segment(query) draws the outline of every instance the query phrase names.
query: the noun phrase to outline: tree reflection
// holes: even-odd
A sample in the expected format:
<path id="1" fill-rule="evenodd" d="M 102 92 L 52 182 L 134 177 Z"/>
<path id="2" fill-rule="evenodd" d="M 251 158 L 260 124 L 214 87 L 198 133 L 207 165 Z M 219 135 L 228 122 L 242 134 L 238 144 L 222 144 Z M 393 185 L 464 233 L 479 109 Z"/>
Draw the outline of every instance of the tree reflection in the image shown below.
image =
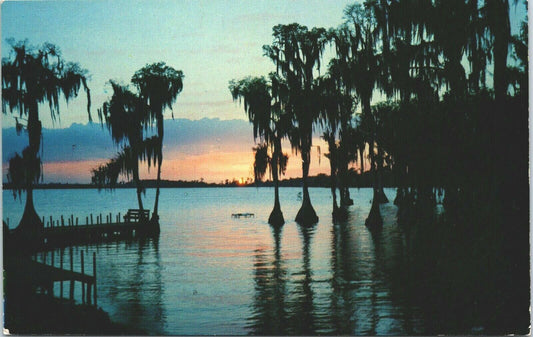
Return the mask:
<path id="1" fill-rule="evenodd" d="M 330 307 L 331 315 L 331 334 L 337 335 L 352 334 L 355 328 L 355 318 L 353 314 L 355 310 L 355 301 L 352 295 L 352 291 L 350 288 L 350 281 L 353 275 L 352 264 L 353 263 L 352 256 L 353 252 L 350 232 L 351 228 L 347 220 L 333 225 L 331 233 L 332 235 L 331 263 L 332 271 L 331 286 L 332 290 Z"/>
<path id="2" fill-rule="evenodd" d="M 282 227 L 278 226 L 271 226 L 274 240 L 274 260 L 269 260 L 268 254 L 263 250 L 256 250 L 254 256 L 254 287 L 255 293 L 253 307 L 253 316 L 249 319 L 251 323 L 249 326 L 253 334 L 264 335 L 287 335 L 287 315 L 285 302 L 287 293 L 286 284 L 286 276 L 287 272 L 281 253 L 281 237 Z"/>
<path id="3" fill-rule="evenodd" d="M 312 271 L 310 266 L 311 260 L 310 247 L 311 241 L 317 224 L 310 226 L 302 225 L 298 225 L 300 235 L 303 244 L 302 248 L 303 258 L 302 269 L 295 281 L 292 300 L 289 304 L 289 316 L 290 328 L 289 333 L 297 335 L 307 335 L 316 334 L 317 325 L 313 300 L 314 295 L 312 287 Z"/>
<path id="4" fill-rule="evenodd" d="M 152 334 L 163 334 L 166 315 L 163 305 L 165 295 L 162 280 L 162 268 L 159 250 L 159 237 L 140 239 L 135 246 L 125 247 L 136 260 L 121 259 L 122 263 L 131 263 L 131 268 L 119 268 L 120 272 L 112 272 L 106 273 L 107 280 L 106 283 L 110 284 L 112 288 L 108 293 L 111 301 L 116 308 L 116 315 L 115 320 L 129 326 L 138 327 Z M 118 285 L 124 285 L 127 291 L 113 290 Z M 133 251 L 137 247 L 137 252 Z"/>

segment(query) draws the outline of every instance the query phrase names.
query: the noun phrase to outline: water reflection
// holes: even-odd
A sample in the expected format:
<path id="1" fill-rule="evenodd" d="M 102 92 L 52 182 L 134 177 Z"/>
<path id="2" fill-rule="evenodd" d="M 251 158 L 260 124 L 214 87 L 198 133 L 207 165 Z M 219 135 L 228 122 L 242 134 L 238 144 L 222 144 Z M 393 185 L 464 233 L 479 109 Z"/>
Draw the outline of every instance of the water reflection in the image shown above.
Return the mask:
<path id="1" fill-rule="evenodd" d="M 302 242 L 302 270 L 292 275 L 295 284 L 291 296 L 291 300 L 289 303 L 289 322 L 291 322 L 287 333 L 297 335 L 308 335 L 316 333 L 317 325 L 315 314 L 315 309 L 313 301 L 314 293 L 312 288 L 313 274 L 310 265 L 311 260 L 310 249 L 311 241 L 317 224 L 310 226 L 298 225 L 299 232 Z"/>
<path id="2" fill-rule="evenodd" d="M 163 284 L 161 279 L 162 269 L 159 251 L 159 238 L 141 239 L 134 243 L 127 243 L 125 249 L 130 258 L 121 260 L 122 268 L 116 268 L 113 264 L 106 266 L 112 270 L 100 272 L 106 275 L 106 279 L 101 282 L 99 287 L 110 288 L 102 290 L 110 297 L 102 300 L 104 301 L 114 303 L 114 309 L 111 313 L 112 319 L 129 326 L 140 327 L 152 334 L 164 334 L 165 330 L 166 318 L 163 302 L 165 297 Z"/>
<path id="3" fill-rule="evenodd" d="M 351 275 L 353 275 L 352 260 L 353 253 L 348 221 L 336 223 L 332 227 L 332 236 L 331 259 L 332 277 L 330 282 L 332 290 L 330 308 L 332 329 L 329 334 L 336 335 L 351 334 L 355 329 L 355 320 L 353 314 L 355 310 L 355 302 L 350 287 Z"/>
<path id="4" fill-rule="evenodd" d="M 298 231 L 301 242 L 301 258 L 292 273 L 288 271 L 288 263 L 284 260 L 280 245 L 282 230 L 278 228 L 272 228 L 273 242 L 272 252 L 267 248 L 255 250 L 254 259 L 254 301 L 252 307 L 253 314 L 249 321 L 251 334 L 288 335 L 313 335 L 318 334 L 345 335 L 416 334 L 422 332 L 420 309 L 410 300 L 414 294 L 409 264 L 412 259 L 409 246 L 411 234 L 406 232 L 393 221 L 396 213 L 395 206 L 383 206 L 382 212 L 385 218 L 389 217 L 387 225 L 383 231 L 369 232 L 359 219 L 362 215 L 351 211 L 347 220 L 330 225 L 330 269 L 325 283 L 314 276 L 320 266 L 313 262 L 313 238 L 317 230 L 316 226 L 310 227 L 298 226 Z M 321 260 L 324 256 L 317 256 L 316 260 Z M 325 291 L 327 296 L 321 296 Z"/>
<path id="5" fill-rule="evenodd" d="M 274 241 L 274 261 L 268 261 L 268 253 L 263 249 L 257 249 L 254 253 L 254 285 L 255 293 L 253 307 L 253 316 L 249 320 L 251 323 L 250 328 L 254 334 L 265 335 L 285 335 L 289 333 L 287 329 L 288 323 L 285 302 L 287 294 L 286 283 L 286 278 L 287 270 L 281 254 L 281 237 L 282 227 L 273 225 L 272 230 Z"/>

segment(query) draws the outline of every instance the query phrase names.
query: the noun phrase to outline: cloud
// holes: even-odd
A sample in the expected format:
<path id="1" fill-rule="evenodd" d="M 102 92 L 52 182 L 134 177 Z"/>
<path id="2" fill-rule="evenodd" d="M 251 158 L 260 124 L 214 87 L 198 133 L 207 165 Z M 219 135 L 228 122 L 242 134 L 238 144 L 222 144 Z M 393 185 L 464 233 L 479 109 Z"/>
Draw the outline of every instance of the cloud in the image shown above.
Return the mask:
<path id="1" fill-rule="evenodd" d="M 252 148 L 255 144 L 251 124 L 244 120 L 221 120 L 217 118 L 194 120 L 180 118 L 172 120 L 165 120 L 164 159 L 162 170 L 162 179 L 183 180 L 198 180 L 203 177 L 205 181 L 216 182 L 227 179 L 253 177 L 253 155 Z M 43 129 L 43 149 L 42 153 L 44 182 L 90 182 L 90 173 L 92 169 L 105 162 L 117 153 L 118 149 L 113 143 L 107 129 L 99 124 L 73 124 L 67 129 Z M 16 152 L 20 152 L 27 144 L 27 134 L 17 136 L 14 128 L 2 129 L 3 165 L 3 176 L 5 181 L 8 159 Z M 320 164 L 318 148 L 313 147 L 310 174 L 325 173 L 329 170 L 328 160 L 321 156 Z M 286 177 L 301 177 L 301 159 L 297 156 L 291 155 Z M 141 169 L 142 178 L 155 178 L 156 170 L 152 167 L 149 172 L 144 164 Z M 313 143 L 321 147 L 321 153 L 327 152 L 325 143 L 316 136 Z M 283 142 L 284 152 L 291 154 L 289 142 Z"/>

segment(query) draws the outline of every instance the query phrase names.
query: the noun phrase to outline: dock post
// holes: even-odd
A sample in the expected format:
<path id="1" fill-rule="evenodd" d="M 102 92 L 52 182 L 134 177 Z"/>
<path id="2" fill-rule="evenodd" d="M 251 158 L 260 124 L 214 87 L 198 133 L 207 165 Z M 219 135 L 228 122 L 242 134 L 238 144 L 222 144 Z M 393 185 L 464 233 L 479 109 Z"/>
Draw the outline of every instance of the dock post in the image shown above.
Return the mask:
<path id="1" fill-rule="evenodd" d="M 70 218 L 71 222 L 71 225 L 74 226 L 74 218 L 72 213 Z"/>
<path id="2" fill-rule="evenodd" d="M 73 300 L 74 294 L 74 279 L 71 279 L 70 282 L 70 290 L 69 288 L 70 293 L 69 296 L 70 300 Z M 71 246 L 70 248 L 70 270 L 72 273 L 73 269 L 73 250 Z"/>
<path id="3" fill-rule="evenodd" d="M 91 212 L 90 217 L 90 223 L 92 226 L 93 222 L 93 215 Z"/>
<path id="4" fill-rule="evenodd" d="M 62 228 L 64 225 L 64 219 L 62 214 L 61 216 L 61 224 Z"/>
<path id="5" fill-rule="evenodd" d="M 85 251 L 81 250 L 81 274 L 84 275 L 84 252 Z M 85 283 L 86 282 L 82 281 L 81 282 L 82 288 L 81 286 L 82 292 L 82 303 L 85 304 Z"/>
<path id="6" fill-rule="evenodd" d="M 78 217 L 76 217 L 76 226 L 78 226 Z"/>
<path id="7" fill-rule="evenodd" d="M 53 224 L 53 219 L 51 215 L 50 218 L 50 226 L 53 227 L 54 227 Z"/>
<path id="8" fill-rule="evenodd" d="M 112 223 L 112 214 L 110 211 L 109 216 L 109 223 Z"/>
<path id="9" fill-rule="evenodd" d="M 55 282 L 51 281 L 49 287 L 48 292 L 53 298 L 54 294 L 54 283 Z M 55 253 L 54 250 L 51 250 L 51 266 L 54 267 L 54 257 Z"/>
<path id="10" fill-rule="evenodd" d="M 87 283 L 86 288 L 87 286 L 87 298 L 86 303 L 89 305 L 91 305 L 92 296 L 91 292 L 92 288 L 92 283 Z"/>
<path id="11" fill-rule="evenodd" d="M 97 306 L 97 288 L 96 269 L 96 252 L 93 252 L 93 273 L 94 281 L 93 286 L 94 284 L 93 301 L 95 306 Z"/>
<path id="12" fill-rule="evenodd" d="M 45 218 L 46 217 L 42 216 L 42 221 L 44 227 L 45 224 Z"/>
<path id="13" fill-rule="evenodd" d="M 102 223 L 102 214 L 100 213 L 99 217 L 100 215 L 100 223 Z"/>
<path id="14" fill-rule="evenodd" d="M 64 250 L 62 247 L 60 250 L 60 269 L 63 270 L 63 256 Z M 62 300 L 63 296 L 63 282 L 61 279 L 60 284 L 60 297 Z"/>
<path id="15" fill-rule="evenodd" d="M 89 223 L 88 220 L 88 216 L 86 216 L 86 225 L 90 224 Z"/>

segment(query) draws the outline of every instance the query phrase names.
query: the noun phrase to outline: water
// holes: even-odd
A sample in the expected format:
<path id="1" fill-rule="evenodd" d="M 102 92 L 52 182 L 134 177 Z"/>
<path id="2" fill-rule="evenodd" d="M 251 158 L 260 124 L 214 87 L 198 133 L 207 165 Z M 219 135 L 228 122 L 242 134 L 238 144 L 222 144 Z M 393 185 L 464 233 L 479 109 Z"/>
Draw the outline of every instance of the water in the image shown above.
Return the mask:
<path id="1" fill-rule="evenodd" d="M 110 314 L 112 320 L 143 329 L 152 334 L 218 334 L 227 335 L 256 334 L 399 334 L 404 335 L 434 332 L 453 332 L 445 326 L 435 330 L 435 317 L 428 317 L 427 308 L 421 308 L 411 287 L 417 277 L 408 268 L 413 260 L 409 231 L 396 223 L 396 207 L 391 203 L 380 206 L 385 226 L 380 235 L 372 235 L 363 224 L 370 210 L 372 189 L 350 189 L 354 202 L 347 221 L 333 226 L 331 215 L 331 193 L 327 188 L 310 188 L 311 200 L 320 219 L 319 223 L 309 228 L 302 227 L 293 221 L 301 202 L 298 196 L 300 188 L 281 188 L 280 196 L 286 223 L 280 231 L 273 230 L 266 222 L 273 205 L 273 188 L 195 188 L 189 189 L 161 189 L 160 205 L 161 236 L 156 240 L 107 243 L 74 248 L 75 270 L 79 270 L 79 255 L 81 250 L 97 254 L 98 305 Z M 46 218 L 74 214 L 82 223 L 89 214 L 123 213 L 129 208 L 137 207 L 134 189 L 120 189 L 113 192 L 98 192 L 94 190 L 35 190 L 34 195 L 37 212 Z M 10 218 L 10 227 L 14 227 L 20 218 L 24 204 L 13 199 L 9 191 L 3 191 L 3 219 Z M 231 213 L 255 213 L 255 218 L 232 218 Z M 483 332 L 483 327 L 478 327 L 473 320 L 466 331 Z M 149 208 L 155 192 L 148 189 L 145 206 Z M 390 200 L 396 195 L 394 189 L 385 189 Z M 60 259 L 55 255 L 56 266 Z"/>

